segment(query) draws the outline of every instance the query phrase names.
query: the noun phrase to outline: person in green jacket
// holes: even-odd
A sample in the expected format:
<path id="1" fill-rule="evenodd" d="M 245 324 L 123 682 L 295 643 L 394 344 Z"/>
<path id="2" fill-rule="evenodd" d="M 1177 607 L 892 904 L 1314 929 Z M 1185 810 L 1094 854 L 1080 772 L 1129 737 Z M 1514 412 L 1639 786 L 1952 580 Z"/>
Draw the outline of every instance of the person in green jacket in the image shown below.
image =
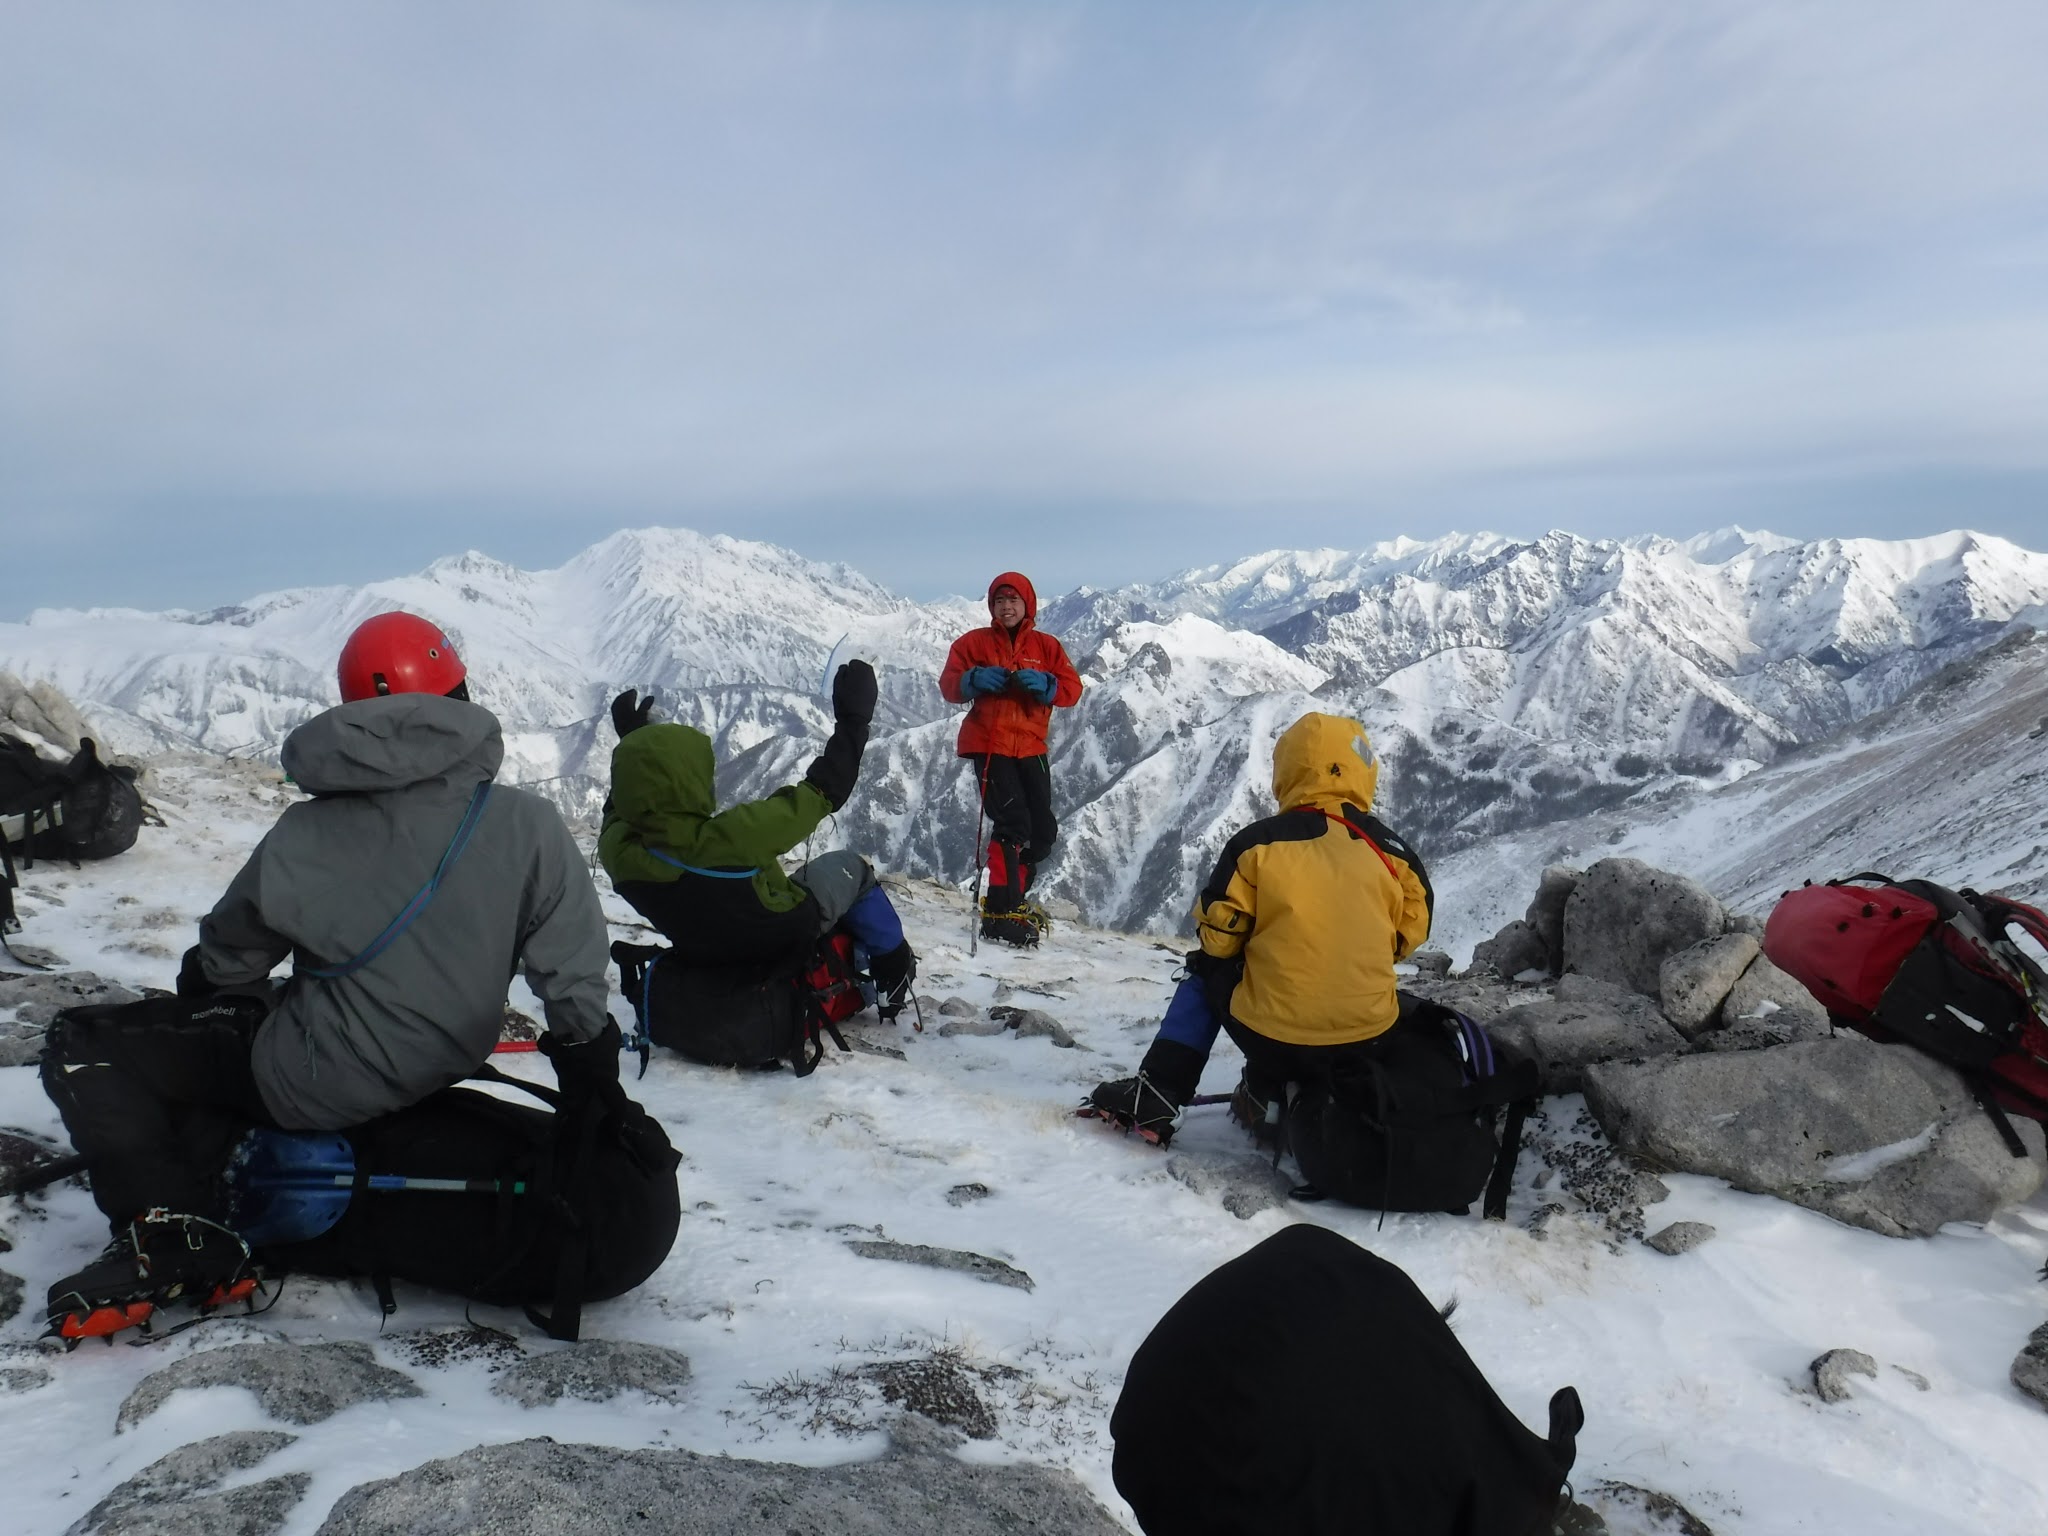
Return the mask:
<path id="1" fill-rule="evenodd" d="M 878 692 L 874 671 L 858 659 L 840 666 L 831 689 L 836 728 L 801 780 L 762 799 L 718 810 L 715 797 L 713 748 L 705 734 L 681 723 L 649 723 L 653 700 L 627 689 L 611 705 L 619 740 L 612 757 L 612 788 L 604 813 L 598 855 L 619 894 L 669 940 L 680 960 L 708 967 L 802 965 L 825 933 L 843 928 L 867 951 L 882 1018 L 893 1018 L 907 1003 L 916 962 L 899 920 L 867 861 L 849 850 L 823 854 L 786 875 L 776 860 L 804 842 L 827 816 L 843 807 L 856 781 Z"/>

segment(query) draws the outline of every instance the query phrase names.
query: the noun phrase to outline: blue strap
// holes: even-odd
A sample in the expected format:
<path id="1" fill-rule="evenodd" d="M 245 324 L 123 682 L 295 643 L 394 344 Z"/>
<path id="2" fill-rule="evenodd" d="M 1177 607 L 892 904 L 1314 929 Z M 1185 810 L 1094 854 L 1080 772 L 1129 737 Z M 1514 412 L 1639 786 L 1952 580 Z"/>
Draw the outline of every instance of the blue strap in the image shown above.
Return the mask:
<path id="1" fill-rule="evenodd" d="M 658 849 L 643 845 L 650 856 L 683 872 L 718 879 L 748 879 L 759 873 L 758 867 L 736 870 L 706 868 L 688 864 Z"/>
<path id="2" fill-rule="evenodd" d="M 369 964 L 393 943 L 429 905 L 443 880 L 458 860 L 481 818 L 492 787 L 490 780 L 477 784 L 464 816 L 433 874 L 407 905 L 365 949 L 351 959 L 329 967 L 297 967 L 295 974 L 320 979 L 335 979 L 349 975 Z"/>

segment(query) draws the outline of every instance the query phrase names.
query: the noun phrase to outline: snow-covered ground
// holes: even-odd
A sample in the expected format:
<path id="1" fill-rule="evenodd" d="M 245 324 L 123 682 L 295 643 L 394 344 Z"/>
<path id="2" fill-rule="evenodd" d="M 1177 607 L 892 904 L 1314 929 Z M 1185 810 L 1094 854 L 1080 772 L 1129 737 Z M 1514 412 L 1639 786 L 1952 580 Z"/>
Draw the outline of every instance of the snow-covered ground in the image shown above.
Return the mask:
<path id="1" fill-rule="evenodd" d="M 286 1531 L 309 1536 L 345 1489 L 478 1444 L 533 1437 L 821 1463 L 876 1455 L 882 1437 L 807 1429 L 808 1409 L 835 1368 L 947 1347 L 1014 1370 L 991 1383 L 1000 1429 L 966 1454 L 1068 1465 L 1116 1512 L 1107 1424 L 1127 1361 L 1156 1318 L 1199 1276 L 1292 1220 L 1325 1223 L 1402 1265 L 1434 1299 L 1458 1298 L 1458 1334 L 1510 1406 L 1537 1427 L 1554 1388 L 1575 1383 L 1588 1411 L 1576 1482 L 1611 1478 L 1671 1493 L 1720 1533 L 2038 1533 L 2048 1510 L 2048 1418 L 2008 1382 L 2011 1359 L 2048 1312 L 2048 1196 L 1981 1228 L 1952 1227 L 1930 1241 L 1893 1241 L 1702 1178 L 1675 1176 L 1649 1224 L 1704 1220 L 1719 1234 L 1692 1253 L 1669 1259 L 1581 1217 L 1551 1220 L 1540 1238 L 1522 1225 L 1551 1196 L 1525 1158 L 1505 1224 L 1294 1205 L 1240 1219 L 1169 1172 L 1169 1157 L 1070 1113 L 1087 1086 L 1135 1065 L 1167 994 L 1176 954 L 1143 938 L 1064 927 L 1040 953 L 967 952 L 965 899 L 937 885 L 899 889 L 928 998 L 1042 1007 L 1078 1041 L 940 1036 L 864 1022 L 855 1054 L 830 1054 L 813 1078 L 707 1070 L 659 1052 L 638 1090 L 682 1150 L 683 1231 L 666 1264 L 640 1291 L 585 1312 L 585 1335 L 662 1343 L 690 1356 L 695 1374 L 679 1406 L 638 1398 L 526 1410 L 491 1395 L 481 1361 L 419 1371 L 424 1398 L 354 1407 L 308 1430 L 259 1469 L 313 1477 Z M 0 1478 L 11 1532 L 58 1533 L 113 1487 L 177 1445 L 264 1422 L 252 1396 L 236 1388 L 186 1392 L 123 1434 L 113 1430 L 119 1401 L 173 1353 L 217 1347 L 259 1327 L 298 1340 L 379 1340 L 379 1310 L 368 1286 L 294 1281 L 255 1323 L 213 1322 L 156 1347 L 95 1346 L 45 1359 L 36 1343 L 42 1287 L 98 1250 L 105 1232 L 84 1190 L 69 1186 L 0 1212 L 30 1304 L 0 1332 L 0 1367 L 48 1368 L 52 1383 L 0 1396 Z M 164 766 L 156 796 L 169 821 L 120 860 L 79 871 L 37 869 L 23 894 L 30 941 L 127 985 L 168 985 L 196 920 L 290 793 L 258 767 L 195 760 Z M 997 1256 L 1032 1276 L 1032 1291 L 854 1255 L 845 1238 L 877 1235 Z M 1881 1365 L 1850 1402 L 1826 1406 L 1805 1389 L 1808 1361 L 1835 1346 L 1863 1350 Z M 1195 1110 L 1171 1157 L 1196 1165 L 1242 1158 L 1246 1143 L 1219 1110 Z M 0 1071 L 0 1123 L 62 1136 L 32 1070 Z M 460 1304 L 402 1286 L 394 1331 L 460 1321 Z M 478 1307 L 476 1315 L 549 1349 L 514 1313 Z M 1228 1089 L 1238 1064 L 1226 1042 L 1203 1086 Z M 947 1194 L 972 1183 L 989 1193 L 956 1205 Z"/>

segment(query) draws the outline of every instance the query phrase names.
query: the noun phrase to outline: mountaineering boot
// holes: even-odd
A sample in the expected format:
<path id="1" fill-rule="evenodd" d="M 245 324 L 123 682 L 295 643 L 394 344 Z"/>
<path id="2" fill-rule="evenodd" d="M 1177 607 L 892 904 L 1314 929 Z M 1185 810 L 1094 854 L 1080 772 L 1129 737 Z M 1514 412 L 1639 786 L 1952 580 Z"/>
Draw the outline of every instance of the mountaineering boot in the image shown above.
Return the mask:
<path id="1" fill-rule="evenodd" d="M 1020 910 L 1023 898 L 1021 850 L 1015 845 L 992 839 L 988 855 L 989 887 L 981 909 L 981 937 L 1021 948 L 1036 946 L 1040 935 L 1040 927 Z"/>
<path id="2" fill-rule="evenodd" d="M 1177 1041 L 1158 1039 L 1151 1045 L 1135 1077 L 1106 1082 L 1097 1086 L 1078 1111 L 1079 1115 L 1103 1119 L 1163 1149 L 1181 1125 L 1185 1104 L 1194 1097 L 1207 1055 Z"/>
<path id="3" fill-rule="evenodd" d="M 1251 1086 L 1247 1077 L 1241 1076 L 1230 1098 L 1228 1110 L 1231 1119 L 1249 1132 L 1257 1145 L 1263 1148 L 1275 1147 L 1280 1143 L 1282 1103 L 1278 1095 L 1263 1100 Z"/>
<path id="4" fill-rule="evenodd" d="M 205 1309 L 248 1297 L 258 1286 L 247 1243 L 229 1228 L 206 1219 L 156 1209 L 141 1216 L 113 1240 L 94 1263 L 50 1287 L 46 1322 L 50 1335 L 74 1343 L 86 1337 L 105 1337 L 127 1328 L 147 1325 L 158 1306 L 186 1299 Z"/>
<path id="5" fill-rule="evenodd" d="M 877 1012 L 883 1022 L 893 1021 L 911 1001 L 911 986 L 917 971 L 915 954 L 907 940 L 886 954 L 871 956 L 868 965 L 869 975 L 875 987 Z"/>

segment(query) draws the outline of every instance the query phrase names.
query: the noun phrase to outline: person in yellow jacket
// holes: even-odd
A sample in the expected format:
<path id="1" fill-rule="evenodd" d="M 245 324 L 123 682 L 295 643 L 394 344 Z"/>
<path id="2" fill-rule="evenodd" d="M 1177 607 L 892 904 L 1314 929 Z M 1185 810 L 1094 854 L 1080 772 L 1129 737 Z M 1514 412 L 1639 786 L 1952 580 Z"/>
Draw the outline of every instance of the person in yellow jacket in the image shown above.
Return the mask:
<path id="1" fill-rule="evenodd" d="M 1274 748 L 1273 791 L 1281 810 L 1242 829 L 1227 842 L 1194 907 L 1199 944 L 1136 1076 L 1099 1085 L 1084 1108 L 1165 1146 L 1194 1094 L 1217 1033 L 1226 1029 L 1247 1058 L 1244 1078 L 1232 1111 L 1256 1128 L 1277 1118 L 1269 1109 L 1286 1084 L 1326 1077 L 1350 1055 L 1371 1055 L 1401 1015 L 1394 966 L 1427 940 L 1434 898 L 1422 861 L 1406 842 L 1371 814 L 1379 773 L 1365 728 L 1348 717 L 1312 712 L 1288 727 Z"/>

